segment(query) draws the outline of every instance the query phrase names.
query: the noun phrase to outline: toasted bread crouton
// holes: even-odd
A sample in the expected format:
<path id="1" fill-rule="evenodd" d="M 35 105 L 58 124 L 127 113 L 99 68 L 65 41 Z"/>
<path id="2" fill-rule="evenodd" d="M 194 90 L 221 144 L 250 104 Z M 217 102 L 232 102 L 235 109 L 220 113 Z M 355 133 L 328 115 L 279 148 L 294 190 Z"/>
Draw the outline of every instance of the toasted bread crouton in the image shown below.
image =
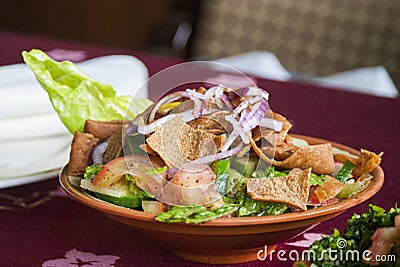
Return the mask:
<path id="1" fill-rule="evenodd" d="M 86 167 L 90 165 L 92 162 L 91 154 L 94 147 L 100 140 L 89 133 L 83 133 L 76 131 L 73 139 L 71 147 L 69 164 L 68 169 L 68 174 L 74 176 L 79 176 L 84 174 Z"/>
<path id="2" fill-rule="evenodd" d="M 103 164 L 104 164 L 118 157 L 123 155 L 123 150 L 122 135 L 122 131 L 119 131 L 111 136 L 109 139 L 107 148 L 103 156 Z"/>
<path id="3" fill-rule="evenodd" d="M 295 208 L 303 210 L 307 210 L 307 202 L 309 194 L 310 186 L 309 178 L 311 173 L 311 167 L 303 171 L 302 169 L 295 168 L 286 176 L 271 178 L 253 178 L 247 179 L 247 193 L 255 200 L 281 203 L 285 203 Z"/>
<path id="4" fill-rule="evenodd" d="M 170 167 L 177 167 L 196 159 L 215 153 L 220 150 L 223 145 L 225 140 L 223 135 L 216 135 L 200 130 L 194 129 L 183 121 L 181 116 L 178 116 L 165 123 L 161 126 L 156 128 L 154 133 L 145 140 L 150 147 L 150 148 L 158 154 L 165 162 Z"/>
<path id="5" fill-rule="evenodd" d="M 123 121 L 123 120 L 100 121 L 95 120 L 87 119 L 85 123 L 84 130 L 85 133 L 89 133 L 93 135 L 94 137 L 99 139 L 100 143 L 106 140 L 111 136 L 116 133 L 122 131 Z"/>

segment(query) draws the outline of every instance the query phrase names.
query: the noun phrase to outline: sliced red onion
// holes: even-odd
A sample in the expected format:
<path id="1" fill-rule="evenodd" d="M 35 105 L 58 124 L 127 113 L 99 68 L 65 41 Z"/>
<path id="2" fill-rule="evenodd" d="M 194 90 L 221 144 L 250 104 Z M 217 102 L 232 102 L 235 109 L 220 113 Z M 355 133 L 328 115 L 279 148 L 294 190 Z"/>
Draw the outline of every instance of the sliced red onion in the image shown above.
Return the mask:
<path id="1" fill-rule="evenodd" d="M 186 111 L 179 113 L 177 113 L 169 114 L 149 124 L 145 125 L 139 125 L 137 130 L 139 133 L 144 135 L 147 134 L 154 132 L 155 128 L 159 126 L 178 116 L 182 116 L 182 120 L 185 122 L 188 122 L 194 119 L 194 117 L 191 110 L 186 110 Z"/>
<path id="2" fill-rule="evenodd" d="M 268 104 L 265 100 L 261 100 L 260 102 L 255 104 L 253 108 L 249 111 L 248 109 L 244 109 L 241 113 L 241 116 L 238 122 L 233 115 L 228 115 L 224 118 L 231 123 L 234 129 L 229 136 L 227 140 L 221 149 L 221 151 L 226 151 L 230 147 L 239 134 L 244 144 L 249 144 L 249 140 L 246 134 L 260 124 L 261 119 L 265 116 L 268 110 Z"/>
<path id="3" fill-rule="evenodd" d="M 247 144 L 250 142 L 247 136 L 247 134 L 240 125 L 238 120 L 236 120 L 234 116 L 230 114 L 225 116 L 225 119 L 232 124 L 233 130 L 230 134 L 227 140 L 221 149 L 223 152 L 228 150 L 228 149 L 233 143 L 239 135 L 244 143 Z"/>
<path id="4" fill-rule="evenodd" d="M 201 116 L 204 108 L 204 104 L 201 100 L 197 99 L 193 99 L 194 103 L 195 103 L 193 111 L 193 113 L 192 113 L 195 118 L 197 118 Z"/>
<path id="5" fill-rule="evenodd" d="M 242 101 L 239 105 L 239 106 L 236 107 L 234 111 L 235 114 L 238 115 L 245 109 L 249 106 L 256 104 L 256 103 L 261 101 L 260 97 L 253 97 Z"/>
<path id="6" fill-rule="evenodd" d="M 227 95 L 223 94 L 222 93 L 221 98 L 222 102 L 231 110 L 235 109 L 234 108 L 230 101 L 229 102 L 229 97 Z"/>
<path id="7" fill-rule="evenodd" d="M 171 179 L 178 170 L 178 168 L 176 167 L 171 167 L 173 168 L 168 168 L 166 172 L 168 178 Z"/>
<path id="8" fill-rule="evenodd" d="M 269 99 L 269 93 L 262 89 L 260 89 L 261 95 L 267 102 Z"/>
<path id="9" fill-rule="evenodd" d="M 274 120 L 270 118 L 262 118 L 259 125 L 266 128 L 271 129 L 277 132 L 278 132 L 282 131 L 283 127 L 283 122 L 276 120 Z"/>
<path id="10" fill-rule="evenodd" d="M 248 94 L 248 93 L 250 89 L 249 87 L 243 87 L 245 88 L 240 88 L 236 90 L 233 92 L 232 93 L 232 97 L 236 96 L 243 97 Z"/>
<path id="11" fill-rule="evenodd" d="M 214 98 L 214 96 L 216 92 L 219 87 L 220 86 L 214 86 L 210 88 L 203 94 L 207 97 L 205 98 L 211 99 L 213 96 Z"/>
<path id="12" fill-rule="evenodd" d="M 260 96 L 261 95 L 261 91 L 260 88 L 259 88 L 255 86 L 248 87 L 249 89 L 249 90 L 245 96 L 247 97 L 248 96 L 252 96 L 252 97 L 256 96 Z"/>
<path id="13" fill-rule="evenodd" d="M 100 143 L 95 146 L 92 152 L 92 156 L 91 154 L 93 164 L 102 164 L 103 162 L 103 156 L 108 146 L 108 140 L 105 141 Z"/>
<path id="14" fill-rule="evenodd" d="M 224 106 L 223 100 L 222 102 L 221 99 L 222 101 L 222 96 L 224 93 L 224 87 L 222 86 L 218 86 L 215 92 L 214 98 L 217 100 L 216 103 L 219 108 L 223 108 Z"/>
<path id="15" fill-rule="evenodd" d="M 210 88 L 204 93 L 205 99 L 205 105 L 206 109 L 208 109 L 210 108 L 213 101 L 214 98 L 215 100 L 215 93 L 218 87 L 219 86 L 215 86 Z"/>
<path id="16" fill-rule="evenodd" d="M 199 99 L 204 100 L 207 98 L 206 95 L 195 91 L 191 89 L 186 89 L 186 93 L 188 97 L 192 99 L 195 98 Z"/>
<path id="17" fill-rule="evenodd" d="M 196 164 L 207 164 L 214 161 L 225 158 L 230 157 L 238 153 L 243 147 L 243 143 L 240 143 L 239 145 L 232 149 L 227 151 L 220 152 L 216 154 L 206 156 L 202 158 L 192 161 L 191 162 L 191 163 Z"/>
<path id="18" fill-rule="evenodd" d="M 149 115 L 148 122 L 150 123 L 154 121 L 156 113 L 161 106 L 168 103 L 175 101 L 181 98 L 186 97 L 186 92 L 179 91 L 181 92 L 175 92 L 167 95 L 159 100 L 154 106 Z"/>
<path id="19" fill-rule="evenodd" d="M 127 128 L 125 135 L 134 134 L 132 133 L 138 132 L 138 126 L 135 124 L 133 124 Z"/>
<path id="20" fill-rule="evenodd" d="M 239 122 L 240 125 L 246 133 L 250 131 L 254 128 L 259 125 L 261 120 L 266 114 L 268 110 L 268 104 L 265 100 L 261 100 L 259 103 L 255 104 L 253 108 L 252 107 L 250 111 L 247 109 L 243 110 Z"/>

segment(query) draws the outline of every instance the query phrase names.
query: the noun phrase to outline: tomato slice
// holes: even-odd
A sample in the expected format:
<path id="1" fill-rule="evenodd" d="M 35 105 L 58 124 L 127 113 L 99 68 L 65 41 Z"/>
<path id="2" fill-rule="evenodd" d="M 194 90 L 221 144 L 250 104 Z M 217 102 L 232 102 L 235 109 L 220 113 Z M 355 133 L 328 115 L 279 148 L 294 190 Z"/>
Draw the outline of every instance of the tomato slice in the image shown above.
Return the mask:
<path id="1" fill-rule="evenodd" d="M 136 166 L 141 166 L 158 168 L 163 166 L 165 164 L 158 158 L 151 157 L 144 155 L 129 155 L 116 158 L 107 163 L 98 173 L 93 180 L 93 184 L 101 188 L 107 188 L 116 183 L 126 174 L 130 174 L 130 169 Z"/>

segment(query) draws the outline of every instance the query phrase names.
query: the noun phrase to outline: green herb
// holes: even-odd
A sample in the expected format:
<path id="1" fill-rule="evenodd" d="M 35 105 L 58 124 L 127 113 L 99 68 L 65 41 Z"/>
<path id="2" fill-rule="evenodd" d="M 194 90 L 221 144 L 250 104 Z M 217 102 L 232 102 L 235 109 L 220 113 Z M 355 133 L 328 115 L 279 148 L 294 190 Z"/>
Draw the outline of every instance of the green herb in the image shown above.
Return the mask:
<path id="1" fill-rule="evenodd" d="M 164 166 L 162 167 L 150 169 L 146 171 L 145 170 L 145 174 L 150 174 L 150 175 L 154 174 L 158 174 L 166 172 L 168 168 L 167 166 Z"/>
<path id="2" fill-rule="evenodd" d="M 127 194 L 130 195 L 137 197 L 141 199 L 153 199 L 154 197 L 149 193 L 143 190 L 139 187 L 136 185 L 136 181 L 134 179 L 130 174 L 126 174 L 124 177 L 125 179 L 128 183 L 128 187 Z"/>
<path id="3" fill-rule="evenodd" d="M 347 180 L 354 167 L 354 166 L 350 161 L 346 161 L 343 165 L 342 167 L 336 176 L 337 179 L 343 183 L 345 183 Z"/>
<path id="4" fill-rule="evenodd" d="M 211 167 L 216 175 L 216 179 L 215 184 L 217 191 L 222 195 L 226 194 L 229 190 L 230 189 L 229 182 L 230 164 L 230 160 L 231 159 L 227 158 L 226 159 L 218 160 L 213 162 Z"/>
<path id="5" fill-rule="evenodd" d="M 279 171 L 275 169 L 275 166 L 271 166 L 264 170 L 257 170 L 253 172 L 252 177 L 255 178 L 266 178 L 264 177 L 270 178 L 286 176 L 289 174 L 290 170 L 287 170 Z M 310 184 L 313 185 L 323 185 L 327 178 L 323 175 L 319 175 L 314 173 L 311 173 L 310 178 Z"/>
<path id="6" fill-rule="evenodd" d="M 237 217 L 252 216 L 257 216 L 276 215 L 286 213 L 291 211 L 291 209 L 288 205 L 281 203 L 275 203 L 262 201 L 258 201 L 253 199 L 247 193 L 242 195 L 239 201 L 240 208 L 237 212 Z"/>
<path id="7" fill-rule="evenodd" d="M 93 179 L 97 174 L 103 167 L 105 165 L 101 164 L 94 164 L 90 166 L 87 166 L 84 174 L 84 178 L 87 179 Z"/>
<path id="8" fill-rule="evenodd" d="M 217 219 L 218 218 L 227 216 L 233 213 L 238 209 L 238 205 L 232 204 L 226 204 L 219 208 L 212 210 L 212 211 L 203 206 L 198 205 L 178 206 L 171 207 L 168 211 L 160 213 L 155 219 L 158 221 L 172 223 L 176 222 L 193 223 L 201 223 Z"/>
<path id="9" fill-rule="evenodd" d="M 328 267 L 341 266 L 369 266 L 361 261 L 353 261 L 346 259 L 335 258 L 337 259 L 329 258 L 327 251 L 332 250 L 340 251 L 345 256 L 347 251 L 359 250 L 360 254 L 371 246 L 371 238 L 377 228 L 384 227 L 389 227 L 394 225 L 394 219 L 396 215 L 400 214 L 400 208 L 391 208 L 387 213 L 383 208 L 370 204 L 368 212 L 361 214 L 362 215 L 354 214 L 347 222 L 347 227 L 342 234 L 336 229 L 334 230 L 333 234 L 313 243 L 309 250 L 314 257 L 312 262 L 318 266 Z M 345 244 L 345 247 L 338 247 L 339 244 Z"/>
<path id="10" fill-rule="evenodd" d="M 33 48 L 30 52 L 24 51 L 22 55 L 25 62 L 35 74 L 36 78 L 41 85 L 47 92 L 54 108 L 58 114 L 61 120 L 71 133 L 75 133 L 75 131 L 83 131 L 85 119 L 108 120 L 131 118 L 144 111 L 152 102 L 144 99 L 133 99 L 129 96 L 116 96 L 116 93 L 112 86 L 107 84 L 101 84 L 85 74 L 75 65 L 69 61 L 57 62 L 51 59 L 47 54 L 40 50 Z M 130 104 L 133 100 L 134 104 Z"/>
<path id="11" fill-rule="evenodd" d="M 275 169 L 275 166 L 271 166 L 263 170 L 257 170 L 253 172 L 252 177 L 255 178 L 264 178 L 266 177 L 271 178 L 276 177 L 287 176 L 290 171 L 290 170 L 279 171 Z"/>
<path id="12" fill-rule="evenodd" d="M 310 184 L 315 186 L 317 185 L 321 186 L 325 183 L 326 179 L 325 175 L 321 174 L 323 175 L 314 174 L 316 173 L 311 173 L 310 178 L 309 177 Z"/>

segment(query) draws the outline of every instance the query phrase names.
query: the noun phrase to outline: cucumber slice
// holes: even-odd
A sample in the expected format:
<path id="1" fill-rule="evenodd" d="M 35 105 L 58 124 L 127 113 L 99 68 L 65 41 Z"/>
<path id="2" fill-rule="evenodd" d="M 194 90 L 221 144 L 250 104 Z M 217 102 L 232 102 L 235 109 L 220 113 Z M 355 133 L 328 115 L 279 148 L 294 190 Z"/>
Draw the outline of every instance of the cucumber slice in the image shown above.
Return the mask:
<path id="1" fill-rule="evenodd" d="M 96 192 L 93 193 L 97 196 L 96 197 L 107 202 L 109 202 L 116 205 L 129 208 L 138 208 L 142 206 L 142 199 L 138 197 L 133 196 L 129 196 L 117 197 L 103 194 Z"/>
<path id="2" fill-rule="evenodd" d="M 246 177 L 251 177 L 252 174 L 255 170 L 257 166 L 258 160 L 258 159 L 249 157 L 251 158 L 235 158 L 232 163 L 232 167 L 238 171 L 241 174 Z"/>

